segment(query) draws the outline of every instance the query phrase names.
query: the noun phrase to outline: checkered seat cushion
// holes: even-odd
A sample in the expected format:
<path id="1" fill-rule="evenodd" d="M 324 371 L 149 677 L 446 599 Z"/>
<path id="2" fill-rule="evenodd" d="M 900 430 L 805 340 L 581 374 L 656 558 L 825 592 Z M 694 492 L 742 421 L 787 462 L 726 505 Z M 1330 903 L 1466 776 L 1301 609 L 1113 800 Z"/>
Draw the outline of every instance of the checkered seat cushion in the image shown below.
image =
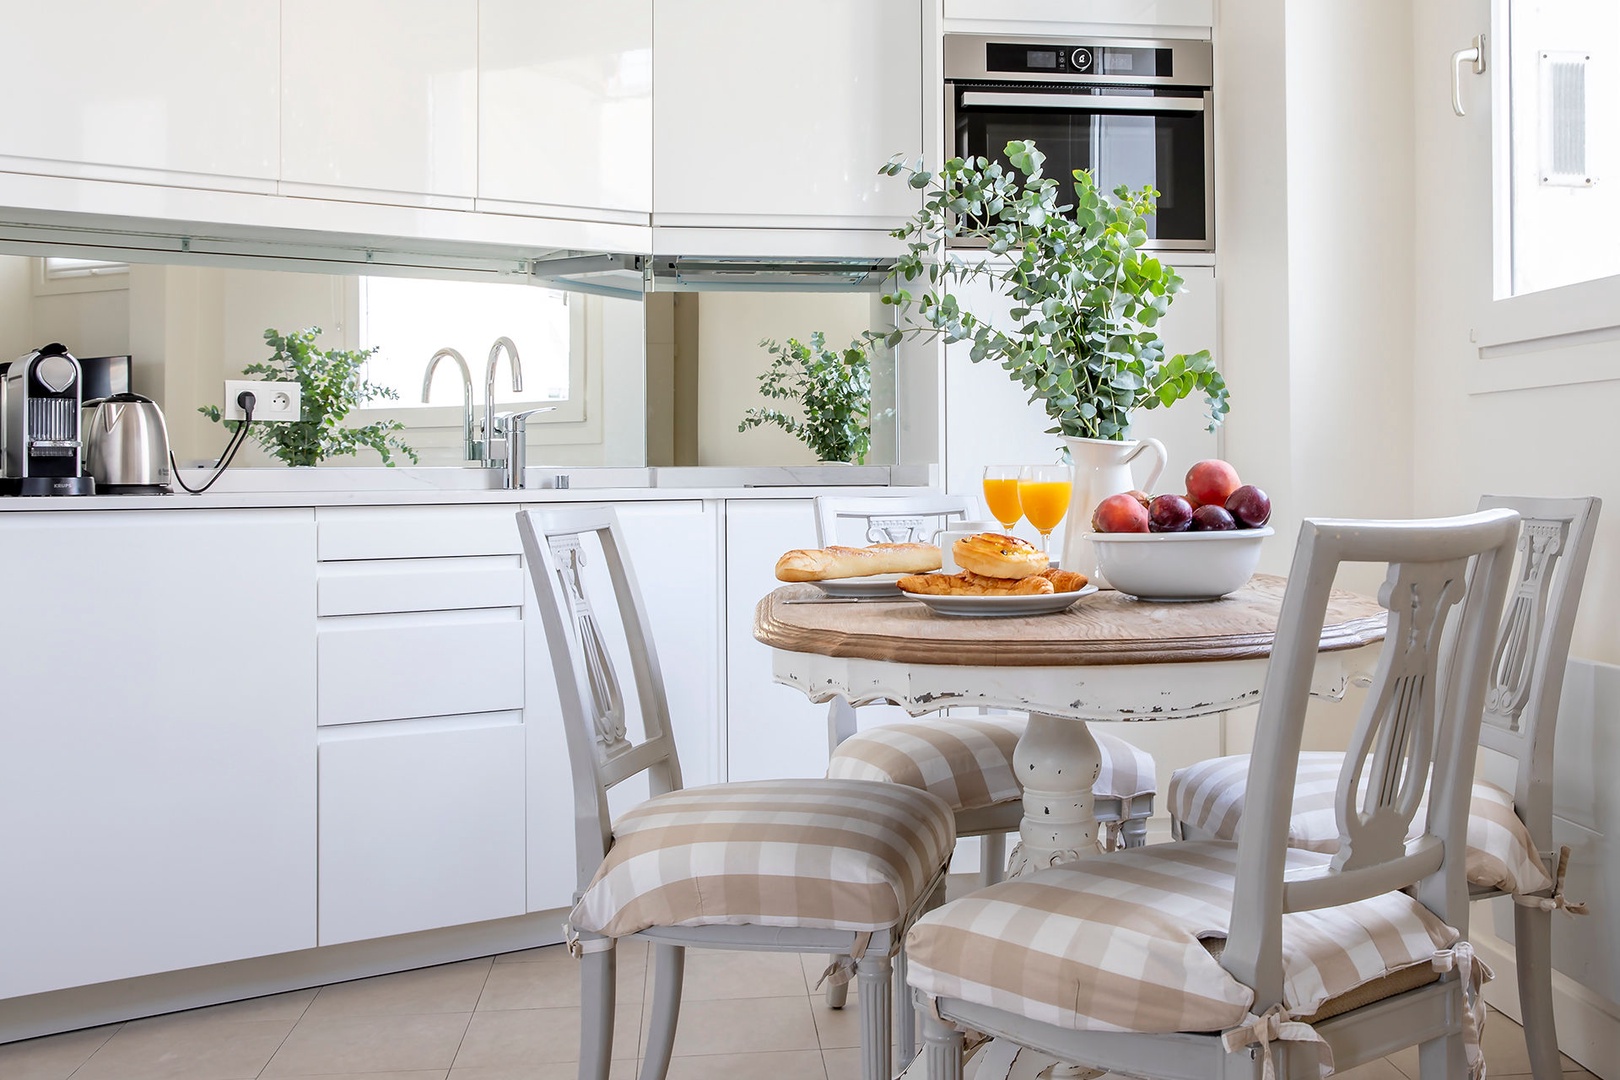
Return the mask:
<path id="1" fill-rule="evenodd" d="M 975 809 L 1022 798 L 1012 761 L 1014 748 L 1028 721 L 1023 716 L 943 717 L 872 727 L 847 739 L 833 751 L 827 775 L 832 778 L 881 781 L 929 790 L 959 811 Z M 1155 763 L 1149 754 L 1110 734 L 1094 733 L 1101 753 L 1101 770 L 1092 790 L 1095 796 L 1126 800 L 1156 792 Z"/>
<path id="2" fill-rule="evenodd" d="M 573 928 L 617 937 L 656 926 L 741 925 L 788 926 L 868 932 L 898 925 L 915 906 L 949 859 L 955 839 L 953 813 L 943 801 L 923 790 L 865 781 L 802 779 L 734 783 L 691 788 L 653 797 L 622 816 L 614 825 L 612 848 L 569 917 Z"/>
<path id="3" fill-rule="evenodd" d="M 972 1002 L 1074 1030 L 1162 1033 L 1224 1031 L 1244 1022 L 1254 994 L 1222 968 L 1217 955 L 1229 930 L 1237 855 L 1236 843 L 1213 841 L 1147 846 L 1069 864 L 991 886 L 945 905 L 920 919 L 907 936 L 910 984 L 931 996 Z M 1454 945 L 1459 935 L 1411 897 L 1397 891 L 1338 907 L 1283 915 L 1284 1003 L 1292 1015 L 1314 1020 L 1329 1012 L 1325 1007 L 1360 987 L 1399 982 L 1403 990 L 1438 977 L 1432 965 L 1436 952 Z M 1324 864 L 1330 857 L 1298 850 L 1289 852 L 1289 870 Z"/>
<path id="4" fill-rule="evenodd" d="M 1512 794 L 1489 782 L 1477 779 L 1473 784 L 1467 833 L 1467 878 L 1471 885 L 1513 893 L 1538 893 L 1554 885 L 1527 829 L 1514 810 Z M 1178 822 L 1191 826 L 1197 836 L 1234 840 L 1244 810 L 1249 756 L 1238 755 L 1206 760 L 1174 773 L 1167 790 L 1171 813 Z M 1300 755 L 1289 829 L 1289 846 L 1330 855 L 1338 850 L 1339 834 L 1334 802 L 1344 754 L 1333 752 L 1307 752 Z M 1411 837 L 1421 833 L 1426 819 L 1421 809 L 1411 825 Z"/>

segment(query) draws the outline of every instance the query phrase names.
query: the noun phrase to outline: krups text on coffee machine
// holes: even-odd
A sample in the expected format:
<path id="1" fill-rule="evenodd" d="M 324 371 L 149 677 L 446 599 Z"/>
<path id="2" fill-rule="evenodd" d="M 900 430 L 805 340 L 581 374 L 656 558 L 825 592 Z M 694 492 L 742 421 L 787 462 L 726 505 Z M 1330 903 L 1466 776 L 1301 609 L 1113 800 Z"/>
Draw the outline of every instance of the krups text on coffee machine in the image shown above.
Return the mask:
<path id="1" fill-rule="evenodd" d="M 80 430 L 82 374 L 77 360 L 59 343 L 49 344 L 12 362 L 6 371 L 3 397 L 4 431 L 3 457 L 0 461 L 0 495 L 77 495 L 94 493 L 94 480 L 82 474 L 82 448 Z"/>

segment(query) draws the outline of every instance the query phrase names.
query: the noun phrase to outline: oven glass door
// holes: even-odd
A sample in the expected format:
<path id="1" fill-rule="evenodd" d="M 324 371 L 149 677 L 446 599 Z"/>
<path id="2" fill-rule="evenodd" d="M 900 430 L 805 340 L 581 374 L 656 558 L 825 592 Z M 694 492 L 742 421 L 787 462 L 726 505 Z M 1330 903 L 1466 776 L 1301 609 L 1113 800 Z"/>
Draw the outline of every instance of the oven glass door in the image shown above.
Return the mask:
<path id="1" fill-rule="evenodd" d="M 961 157 L 982 156 L 1009 165 L 1002 152 L 1008 141 L 1030 139 L 1046 156 L 1043 173 L 1064 185 L 1060 202 L 1072 202 L 1071 173 L 1079 169 L 1090 170 L 1100 189 L 1109 193 L 1122 184 L 1136 190 L 1149 184 L 1159 192 L 1156 214 L 1148 221 L 1149 238 L 1160 248 L 1212 250 L 1210 224 L 1212 209 L 1208 179 L 1210 123 L 1207 95 L 1111 87 L 1098 93 L 1046 88 L 1032 89 L 957 84 L 953 95 L 954 153 Z"/>

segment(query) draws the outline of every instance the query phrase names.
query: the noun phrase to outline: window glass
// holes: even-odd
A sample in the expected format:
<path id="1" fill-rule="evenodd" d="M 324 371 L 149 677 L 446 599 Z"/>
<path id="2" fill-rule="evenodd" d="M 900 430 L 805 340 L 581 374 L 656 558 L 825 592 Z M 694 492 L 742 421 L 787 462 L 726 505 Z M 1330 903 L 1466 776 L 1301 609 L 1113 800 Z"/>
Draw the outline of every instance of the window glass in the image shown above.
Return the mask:
<path id="1" fill-rule="evenodd" d="M 1503 0 L 1507 5 L 1508 106 L 1506 124 L 1497 126 L 1507 145 L 1498 145 L 1500 175 L 1506 182 L 1506 214 L 1498 232 L 1500 262 L 1497 296 L 1518 295 L 1620 274 L 1620 129 L 1614 122 L 1620 110 L 1620 5 L 1612 0 Z"/>
<path id="2" fill-rule="evenodd" d="M 570 396 L 571 325 L 566 294 L 529 285 L 386 277 L 361 277 L 359 292 L 359 347 L 379 349 L 368 364 L 367 378 L 398 390 L 400 397 L 388 407 L 421 407 L 421 382 L 428 360 L 439 348 L 455 348 L 466 360 L 472 375 L 474 401 L 483 402 L 483 373 L 490 348 L 501 335 L 512 340 L 521 358 L 523 390 L 515 393 L 505 359 L 497 367 L 495 403 L 566 401 Z M 443 361 L 434 382 L 447 384 L 435 394 L 434 405 L 456 404 L 461 400 L 453 363 Z"/>
<path id="3" fill-rule="evenodd" d="M 128 273 L 128 263 L 121 262 L 91 259 L 56 257 L 47 257 L 43 260 L 44 268 L 44 275 L 47 280 L 56 280 Z"/>

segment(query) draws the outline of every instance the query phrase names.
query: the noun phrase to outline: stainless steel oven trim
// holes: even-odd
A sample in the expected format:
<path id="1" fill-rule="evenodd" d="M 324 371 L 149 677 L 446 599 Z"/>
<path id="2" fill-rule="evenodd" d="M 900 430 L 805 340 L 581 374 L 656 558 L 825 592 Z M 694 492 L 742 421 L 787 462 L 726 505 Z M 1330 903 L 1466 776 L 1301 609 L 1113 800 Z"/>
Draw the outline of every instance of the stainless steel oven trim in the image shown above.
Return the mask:
<path id="1" fill-rule="evenodd" d="M 1134 97 L 1122 95 L 1090 95 L 1057 93 L 1045 94 L 1038 93 L 965 91 L 962 96 L 964 106 L 1002 106 L 1065 109 L 1082 108 L 1086 111 L 1105 112 L 1117 111 L 1132 112 L 1205 112 L 1204 97 Z"/>
<path id="2" fill-rule="evenodd" d="M 1204 121 L 1205 205 L 1205 236 L 1203 240 L 1168 240 L 1150 239 L 1144 246 L 1144 250 L 1215 252 L 1215 217 L 1213 131 L 1214 121 L 1212 91 L 1206 90 L 1202 96 Z M 956 93 L 951 81 L 944 83 L 945 155 L 947 159 L 961 156 L 956 143 Z M 953 240 L 946 246 L 959 249 L 983 248 L 987 246 L 984 242 Z"/>
<path id="3" fill-rule="evenodd" d="M 943 77 L 947 80 L 999 82 L 1086 83 L 1102 85 L 1172 85 L 1206 88 L 1213 86 L 1213 51 L 1211 42 L 1193 40 L 1060 37 L 1022 35 L 1013 33 L 990 35 L 944 34 Z M 1022 73 L 989 71 L 985 63 L 985 46 L 992 43 L 1009 44 L 1051 45 L 1067 49 L 1082 47 L 1171 48 L 1173 77 L 1124 75 L 1044 73 L 1038 76 Z"/>

